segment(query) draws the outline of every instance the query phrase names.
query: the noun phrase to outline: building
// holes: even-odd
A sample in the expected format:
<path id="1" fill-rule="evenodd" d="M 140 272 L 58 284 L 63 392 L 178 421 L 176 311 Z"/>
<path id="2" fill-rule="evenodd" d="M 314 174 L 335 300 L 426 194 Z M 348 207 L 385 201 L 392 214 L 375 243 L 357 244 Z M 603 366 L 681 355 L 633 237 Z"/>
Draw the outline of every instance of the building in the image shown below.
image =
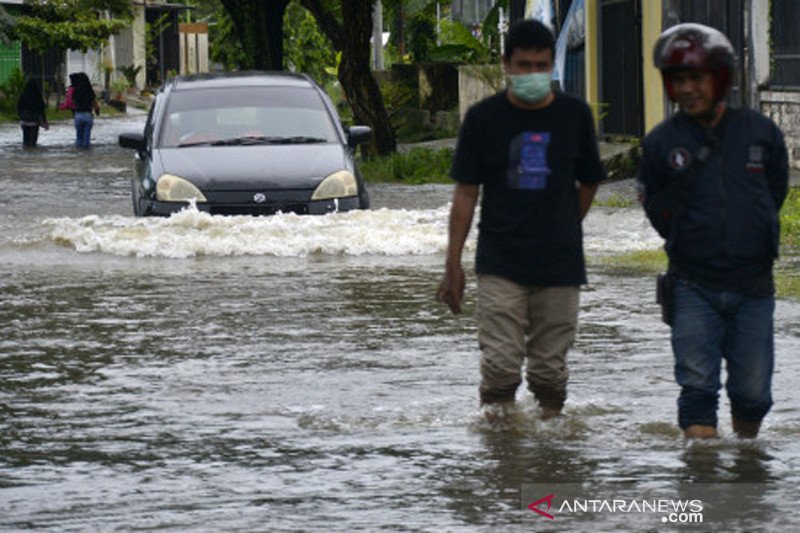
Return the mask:
<path id="1" fill-rule="evenodd" d="M 664 29 L 682 22 L 698 22 L 717 28 L 728 36 L 738 52 L 738 74 L 731 96 L 733 105 L 752 107 L 771 117 L 784 130 L 793 168 L 800 169 L 800 43 L 796 29 L 800 23 L 800 2 L 795 0 L 617 0 L 526 0 L 523 16 L 541 18 L 553 27 L 558 37 L 556 56 L 557 75 L 563 90 L 585 98 L 596 112 L 599 134 L 604 137 L 639 138 L 674 111 L 665 96 L 660 75 L 653 65 L 652 54 L 653 45 Z M 520 17 L 511 10 L 512 18 Z"/>
<path id="2" fill-rule="evenodd" d="M 181 15 L 192 8 L 182 4 L 169 3 L 163 0 L 134 1 L 134 17 L 130 26 L 110 37 L 107 45 L 101 49 L 84 52 L 72 50 L 48 50 L 45 54 L 33 53 L 18 41 L 5 46 L 0 45 L 0 84 L 14 71 L 21 68 L 26 75 L 39 79 L 43 78 L 52 87 L 62 87 L 68 83 L 68 73 L 81 71 L 86 72 L 94 84 L 103 87 L 108 81 L 122 76 L 119 69 L 125 67 L 141 67 L 136 77 L 136 87 L 141 88 L 161 84 L 170 74 L 183 74 L 208 71 L 209 65 L 208 26 L 204 23 L 189 23 L 180 21 Z M 0 0 L 0 2 L 11 16 L 20 16 L 24 9 L 24 0 Z"/>

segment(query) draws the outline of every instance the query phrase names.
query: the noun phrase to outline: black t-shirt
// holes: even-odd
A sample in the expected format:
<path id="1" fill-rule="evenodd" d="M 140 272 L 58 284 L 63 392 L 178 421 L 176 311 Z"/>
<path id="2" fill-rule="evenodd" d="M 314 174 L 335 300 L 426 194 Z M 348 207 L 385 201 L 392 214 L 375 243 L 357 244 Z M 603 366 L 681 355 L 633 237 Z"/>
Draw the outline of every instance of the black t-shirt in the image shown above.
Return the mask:
<path id="1" fill-rule="evenodd" d="M 524 285 L 543 286 L 572 286 L 586 283 L 579 201 L 576 183 L 594 184 L 604 179 L 605 173 L 599 157 L 591 110 L 585 102 L 559 92 L 551 104 L 540 110 L 523 110 L 512 105 L 504 91 L 480 102 L 469 109 L 461 128 L 451 175 L 459 183 L 483 185 L 476 266 L 477 273 L 497 275 Z"/>

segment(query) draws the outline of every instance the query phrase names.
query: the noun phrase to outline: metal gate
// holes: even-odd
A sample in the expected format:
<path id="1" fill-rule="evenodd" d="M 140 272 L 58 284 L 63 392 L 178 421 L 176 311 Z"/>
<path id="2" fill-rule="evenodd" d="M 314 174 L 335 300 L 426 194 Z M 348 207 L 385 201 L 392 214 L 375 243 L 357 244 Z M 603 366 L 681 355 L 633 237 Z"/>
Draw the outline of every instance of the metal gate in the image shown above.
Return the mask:
<path id="1" fill-rule="evenodd" d="M 641 137 L 644 129 L 643 108 L 641 24 L 641 9 L 640 0 L 600 0 L 600 117 L 600 133 L 605 136 Z"/>

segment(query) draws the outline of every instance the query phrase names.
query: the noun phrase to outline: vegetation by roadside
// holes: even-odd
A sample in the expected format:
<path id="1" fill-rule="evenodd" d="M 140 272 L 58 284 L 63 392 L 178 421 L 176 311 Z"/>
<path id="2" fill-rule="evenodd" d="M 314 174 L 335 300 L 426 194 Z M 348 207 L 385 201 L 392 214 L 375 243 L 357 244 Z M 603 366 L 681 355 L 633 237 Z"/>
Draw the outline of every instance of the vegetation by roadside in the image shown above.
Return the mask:
<path id="1" fill-rule="evenodd" d="M 395 153 L 388 156 L 359 160 L 359 168 L 366 181 L 375 183 L 383 182 L 413 184 L 434 183 L 451 183 L 449 174 L 453 156 L 453 149 L 449 148 L 434 150 L 423 148 L 414 148 L 405 153 Z"/>
<path id="2" fill-rule="evenodd" d="M 782 258 L 777 262 L 775 273 L 776 294 L 780 298 L 790 298 L 800 300 L 800 276 L 797 272 L 797 266 L 800 259 L 800 188 L 791 188 L 781 212 L 781 226 Z M 665 271 L 667 267 L 667 257 L 662 248 L 657 250 L 645 250 L 603 257 L 589 258 L 590 263 L 612 269 L 624 273 L 630 273 L 650 275 Z"/>

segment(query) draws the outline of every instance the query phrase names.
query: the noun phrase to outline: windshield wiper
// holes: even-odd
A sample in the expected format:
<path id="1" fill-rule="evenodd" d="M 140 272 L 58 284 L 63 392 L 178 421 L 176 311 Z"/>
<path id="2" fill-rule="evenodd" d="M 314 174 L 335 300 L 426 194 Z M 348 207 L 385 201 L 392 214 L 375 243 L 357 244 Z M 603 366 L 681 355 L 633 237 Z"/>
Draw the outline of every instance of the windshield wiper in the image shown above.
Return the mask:
<path id="1" fill-rule="evenodd" d="M 208 144 L 215 146 L 238 145 L 280 144 L 301 144 L 324 143 L 328 141 L 326 139 L 306 136 L 280 137 L 253 136 L 245 136 L 215 141 Z"/>
<path id="2" fill-rule="evenodd" d="M 280 137 L 274 136 L 270 137 L 262 136 L 247 135 L 247 136 L 236 137 L 227 139 L 208 141 L 200 141 L 183 143 L 176 145 L 179 147 L 202 146 L 200 145 L 217 146 L 248 145 L 281 144 L 309 144 L 324 143 L 329 142 L 323 138 L 304 136 Z"/>
<path id="3" fill-rule="evenodd" d="M 209 141 L 207 140 L 203 141 L 197 141 L 181 143 L 174 145 L 179 148 L 186 147 L 190 147 L 206 145 L 211 145 L 215 144 L 215 141 Z"/>
<path id="4" fill-rule="evenodd" d="M 325 143 L 328 141 L 326 139 L 322 138 L 306 136 L 295 136 L 289 137 L 280 138 L 280 144 L 306 144 Z"/>

